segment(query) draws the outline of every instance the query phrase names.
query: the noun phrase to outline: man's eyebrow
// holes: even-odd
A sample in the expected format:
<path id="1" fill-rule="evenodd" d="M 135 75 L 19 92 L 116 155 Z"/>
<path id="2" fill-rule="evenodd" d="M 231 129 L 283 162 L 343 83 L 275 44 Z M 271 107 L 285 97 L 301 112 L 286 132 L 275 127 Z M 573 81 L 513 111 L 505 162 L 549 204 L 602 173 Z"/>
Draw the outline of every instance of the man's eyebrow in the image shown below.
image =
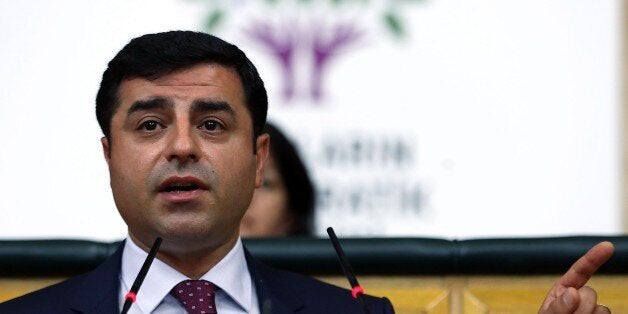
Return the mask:
<path id="1" fill-rule="evenodd" d="M 213 111 L 223 111 L 228 113 L 235 118 L 235 112 L 231 106 L 227 102 L 223 101 L 205 100 L 195 100 L 192 106 L 192 112 L 198 113 L 202 112 Z"/>
<path id="2" fill-rule="evenodd" d="M 127 111 L 127 115 L 131 114 L 138 111 L 150 110 L 163 109 L 169 109 L 174 105 L 173 101 L 165 98 L 159 97 L 155 97 L 157 98 L 153 98 L 146 100 L 139 100 L 135 101 Z"/>

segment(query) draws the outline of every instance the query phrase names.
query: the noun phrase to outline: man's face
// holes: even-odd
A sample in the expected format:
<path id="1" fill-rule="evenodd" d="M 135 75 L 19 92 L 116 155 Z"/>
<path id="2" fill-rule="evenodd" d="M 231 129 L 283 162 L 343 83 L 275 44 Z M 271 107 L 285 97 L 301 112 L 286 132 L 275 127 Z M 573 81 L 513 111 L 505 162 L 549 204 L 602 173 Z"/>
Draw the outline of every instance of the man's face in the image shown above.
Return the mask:
<path id="1" fill-rule="evenodd" d="M 238 75 L 234 70 L 215 64 L 200 64 L 151 81 L 143 78 L 128 79 L 121 83 L 118 95 L 120 105 L 112 118 L 110 141 L 103 137 L 102 142 L 110 173 L 110 182 L 115 202 L 129 229 L 130 235 L 145 247 L 150 247 L 157 236 L 164 238 L 163 249 L 176 253 L 215 247 L 235 240 L 238 235 L 240 221 L 250 202 L 254 188 L 262 185 L 262 172 L 268 153 L 268 135 L 262 135 L 256 139 L 257 155 L 253 151 L 251 118 L 246 106 L 243 89 Z"/>

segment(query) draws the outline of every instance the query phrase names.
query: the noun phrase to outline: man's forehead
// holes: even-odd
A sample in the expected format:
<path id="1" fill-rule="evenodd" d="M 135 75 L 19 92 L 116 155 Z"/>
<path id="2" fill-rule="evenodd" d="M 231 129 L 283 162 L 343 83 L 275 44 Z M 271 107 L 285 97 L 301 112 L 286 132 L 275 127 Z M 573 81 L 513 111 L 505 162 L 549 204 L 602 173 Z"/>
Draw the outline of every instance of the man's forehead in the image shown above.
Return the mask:
<path id="1" fill-rule="evenodd" d="M 238 73 L 233 68 L 214 63 L 202 63 L 190 67 L 177 70 L 152 80 L 153 83 L 159 86 L 214 86 L 221 85 L 221 83 L 240 83 L 240 78 Z"/>
<path id="2" fill-rule="evenodd" d="M 230 68 L 215 64 L 201 64 L 192 67 L 173 72 L 155 79 L 136 77 L 130 78 L 123 80 L 120 86 L 119 93 L 121 100 L 140 99 L 145 99 L 153 97 L 162 97 L 193 98 L 197 97 L 232 98 L 231 101 L 238 100 L 244 101 L 244 91 L 239 76 L 236 71 Z M 207 94 L 202 96 L 203 93 Z"/>

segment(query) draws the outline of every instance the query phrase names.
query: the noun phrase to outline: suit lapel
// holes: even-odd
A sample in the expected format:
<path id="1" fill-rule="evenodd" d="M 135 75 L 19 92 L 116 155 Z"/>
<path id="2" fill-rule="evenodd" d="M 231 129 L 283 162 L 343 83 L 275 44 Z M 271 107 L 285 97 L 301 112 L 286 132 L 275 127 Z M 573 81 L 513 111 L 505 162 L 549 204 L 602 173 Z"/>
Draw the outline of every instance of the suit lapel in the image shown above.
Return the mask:
<path id="1" fill-rule="evenodd" d="M 95 313 L 100 314 L 119 313 L 119 276 L 121 268 L 121 259 L 124 242 L 122 242 L 118 249 L 100 265 L 92 271 L 82 276 L 81 282 L 78 286 L 79 291 L 77 291 L 76 296 L 71 302 L 70 307 L 73 311 L 80 313 Z"/>
<path id="2" fill-rule="evenodd" d="M 261 314 L 291 314 L 301 310 L 304 306 L 303 301 L 295 294 L 291 291 L 289 286 L 281 283 L 281 273 L 265 265 L 253 258 L 245 247 L 245 256 L 252 279 L 255 283 L 258 299 L 260 311 Z"/>
<path id="3" fill-rule="evenodd" d="M 69 305 L 70 309 L 78 313 L 85 313 L 108 314 L 119 313 L 119 276 L 121 269 L 121 259 L 124 243 L 123 241 L 119 248 L 108 258 L 94 270 L 76 279 L 80 281 L 76 295 Z M 245 248 L 245 256 L 251 277 L 255 284 L 261 314 L 292 314 L 304 308 L 304 304 L 297 294 L 293 293 L 290 286 L 282 282 L 282 273 L 271 268 L 256 260 Z"/>

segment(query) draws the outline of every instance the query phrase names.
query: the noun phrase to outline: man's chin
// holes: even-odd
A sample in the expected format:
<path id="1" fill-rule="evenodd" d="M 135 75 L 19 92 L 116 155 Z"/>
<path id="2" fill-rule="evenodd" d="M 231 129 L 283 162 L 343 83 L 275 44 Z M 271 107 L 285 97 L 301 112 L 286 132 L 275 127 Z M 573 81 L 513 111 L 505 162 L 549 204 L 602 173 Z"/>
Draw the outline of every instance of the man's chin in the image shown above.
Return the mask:
<path id="1" fill-rule="evenodd" d="M 172 222 L 164 226 L 158 233 L 159 236 L 163 238 L 163 240 L 181 246 L 196 246 L 219 245 L 225 242 L 232 240 L 232 238 L 237 237 L 237 233 L 234 234 L 231 229 L 225 228 L 221 226 L 213 226 L 210 222 L 201 220 L 193 221 L 176 222 Z"/>
<path id="2" fill-rule="evenodd" d="M 200 233 L 186 232 L 182 231 L 180 232 L 172 232 L 164 235 L 162 245 L 161 244 L 163 252 L 176 255 L 201 254 L 214 251 L 220 247 L 229 246 L 233 245 L 237 239 L 237 234 L 235 237 L 231 236 L 226 236 L 226 233 L 223 232 L 218 235 L 211 234 L 201 235 Z"/>

